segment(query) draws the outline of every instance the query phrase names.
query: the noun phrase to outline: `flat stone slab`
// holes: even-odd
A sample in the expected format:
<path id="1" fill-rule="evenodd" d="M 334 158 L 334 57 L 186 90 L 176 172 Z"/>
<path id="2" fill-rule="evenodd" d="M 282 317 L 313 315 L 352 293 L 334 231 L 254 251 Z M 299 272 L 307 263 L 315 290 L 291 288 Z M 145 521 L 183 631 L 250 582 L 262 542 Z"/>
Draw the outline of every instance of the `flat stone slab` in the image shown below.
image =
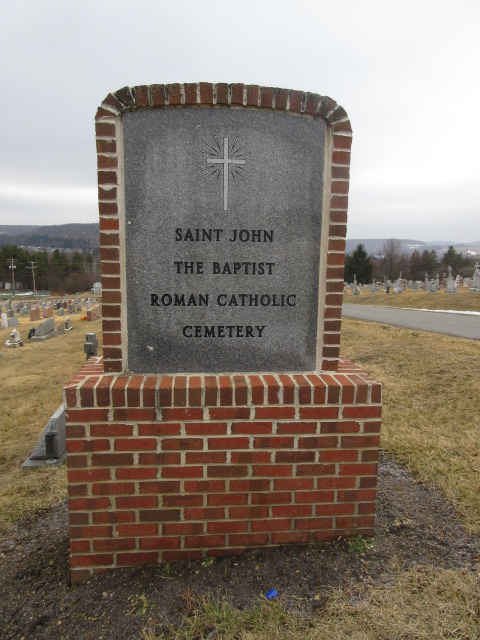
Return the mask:
<path id="1" fill-rule="evenodd" d="M 54 338 L 58 336 L 59 332 L 55 330 L 45 335 L 39 336 L 35 335 L 31 337 L 31 342 L 40 342 Z"/>
<path id="2" fill-rule="evenodd" d="M 319 270 L 326 126 L 324 121 L 296 117 L 286 113 L 251 110 L 217 109 L 158 109 L 124 114 L 126 271 L 127 277 L 128 368 L 136 373 L 193 372 L 312 371 L 316 367 Z"/>

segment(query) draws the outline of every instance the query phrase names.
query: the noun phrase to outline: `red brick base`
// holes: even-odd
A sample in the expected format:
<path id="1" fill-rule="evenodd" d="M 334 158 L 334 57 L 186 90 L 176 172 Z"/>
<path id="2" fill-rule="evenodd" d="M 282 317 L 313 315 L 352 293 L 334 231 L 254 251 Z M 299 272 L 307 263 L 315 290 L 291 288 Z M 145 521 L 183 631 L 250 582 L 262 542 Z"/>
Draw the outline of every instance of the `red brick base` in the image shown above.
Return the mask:
<path id="1" fill-rule="evenodd" d="M 381 385 L 346 360 L 342 360 L 337 373 L 304 374 L 135 376 L 104 374 L 102 359 L 91 358 L 65 389 L 72 581 L 83 581 L 93 573 L 126 565 L 242 553 L 247 547 L 319 542 L 342 536 L 373 534 L 381 408 Z"/>

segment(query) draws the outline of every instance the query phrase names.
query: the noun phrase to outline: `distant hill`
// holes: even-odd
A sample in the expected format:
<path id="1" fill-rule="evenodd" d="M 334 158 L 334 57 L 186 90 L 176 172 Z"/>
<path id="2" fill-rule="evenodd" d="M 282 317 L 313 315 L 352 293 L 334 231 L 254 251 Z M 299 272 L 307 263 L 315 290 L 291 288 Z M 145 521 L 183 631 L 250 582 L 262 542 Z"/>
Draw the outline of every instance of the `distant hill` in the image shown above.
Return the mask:
<path id="1" fill-rule="evenodd" d="M 32 248 L 83 250 L 91 252 L 97 251 L 99 247 L 99 223 L 84 224 L 80 223 L 70 223 L 72 224 L 35 226 L 29 225 L 0 225 L 0 246 L 10 244 Z"/>
<path id="2" fill-rule="evenodd" d="M 60 225 L 0 225 L 0 246 L 12 244 L 29 248 L 36 248 L 74 250 L 84 250 L 90 252 L 99 252 L 99 223 L 71 223 Z M 453 245 L 457 252 L 461 252 L 465 255 L 474 256 L 480 255 L 480 240 L 468 242 L 458 242 L 447 240 L 426 242 L 412 239 L 399 239 L 406 252 L 410 254 L 416 249 L 420 252 L 434 250 L 440 255 L 447 251 L 448 247 Z M 383 244 L 390 238 L 372 239 L 346 239 L 346 252 L 351 254 L 358 244 L 364 244 L 367 254 L 380 255 Z"/>
<path id="3" fill-rule="evenodd" d="M 398 239 L 405 251 L 410 255 L 415 249 L 421 253 L 426 250 L 430 251 L 434 250 L 440 255 L 446 252 L 450 246 L 454 247 L 456 251 L 471 256 L 480 254 L 480 241 L 464 242 L 456 242 L 451 240 L 433 241 L 424 241 L 408 239 Z M 371 255 L 377 255 L 381 253 L 382 246 L 391 238 L 386 238 L 382 239 L 346 239 L 346 252 L 351 254 L 358 244 L 363 244 L 367 252 Z"/>

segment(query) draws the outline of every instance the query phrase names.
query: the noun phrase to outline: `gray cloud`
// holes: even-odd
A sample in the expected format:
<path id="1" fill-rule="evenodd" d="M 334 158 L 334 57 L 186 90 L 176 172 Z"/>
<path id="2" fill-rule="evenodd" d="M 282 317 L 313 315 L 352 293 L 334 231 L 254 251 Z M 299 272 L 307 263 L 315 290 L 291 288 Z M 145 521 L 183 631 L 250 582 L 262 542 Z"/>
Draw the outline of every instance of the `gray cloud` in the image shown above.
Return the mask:
<path id="1" fill-rule="evenodd" d="M 219 0 L 200 3 L 195 0 L 98 1 L 27 0 L 3 4 L 0 34 L 2 113 L 0 120 L 0 222 L 29 224 L 91 221 L 97 220 L 95 150 L 93 120 L 96 107 L 107 93 L 127 84 L 182 82 L 203 80 L 253 83 L 302 89 L 332 96 L 349 111 L 354 130 L 349 236 L 354 237 L 408 236 L 424 240 L 442 237 L 454 240 L 480 239 L 476 226 L 479 210 L 480 135 L 474 121 L 480 100 L 477 65 L 480 58 L 480 6 L 474 1 L 422 3 L 410 0 L 397 4 L 376 0 L 333 2 L 320 1 L 244 0 L 241 4 Z"/>

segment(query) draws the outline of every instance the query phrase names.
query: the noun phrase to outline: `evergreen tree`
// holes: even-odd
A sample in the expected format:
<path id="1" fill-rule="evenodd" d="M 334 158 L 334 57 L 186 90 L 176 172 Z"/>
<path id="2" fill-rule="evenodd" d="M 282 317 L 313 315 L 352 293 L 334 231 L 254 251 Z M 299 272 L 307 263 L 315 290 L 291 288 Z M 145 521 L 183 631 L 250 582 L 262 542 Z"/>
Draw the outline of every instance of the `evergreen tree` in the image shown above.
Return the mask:
<path id="1" fill-rule="evenodd" d="M 77 251 L 73 253 L 71 261 L 71 268 L 72 272 L 85 273 L 85 266 L 84 255 L 80 252 Z"/>
<path id="2" fill-rule="evenodd" d="M 426 250 L 422 254 L 421 267 L 422 265 L 423 278 L 427 272 L 430 278 L 434 277 L 437 272 L 439 268 L 438 256 L 435 250 L 430 251 Z"/>
<path id="3" fill-rule="evenodd" d="M 358 285 L 359 284 L 368 284 L 371 282 L 373 270 L 373 264 L 364 247 L 363 244 L 359 244 L 353 252 L 351 256 L 347 254 L 345 264 L 345 280 L 348 282 L 353 282 L 354 275 L 356 275 Z"/>
<path id="4" fill-rule="evenodd" d="M 425 273 L 422 266 L 422 258 L 418 250 L 415 249 L 412 254 L 410 258 L 409 267 L 409 272 L 411 280 L 423 280 Z"/>
<path id="5" fill-rule="evenodd" d="M 443 271 L 446 272 L 449 265 L 450 266 L 454 275 L 460 274 L 461 276 L 469 275 L 474 263 L 468 257 L 464 257 L 462 253 L 457 253 L 454 247 L 450 246 L 442 259 L 440 264 Z"/>

